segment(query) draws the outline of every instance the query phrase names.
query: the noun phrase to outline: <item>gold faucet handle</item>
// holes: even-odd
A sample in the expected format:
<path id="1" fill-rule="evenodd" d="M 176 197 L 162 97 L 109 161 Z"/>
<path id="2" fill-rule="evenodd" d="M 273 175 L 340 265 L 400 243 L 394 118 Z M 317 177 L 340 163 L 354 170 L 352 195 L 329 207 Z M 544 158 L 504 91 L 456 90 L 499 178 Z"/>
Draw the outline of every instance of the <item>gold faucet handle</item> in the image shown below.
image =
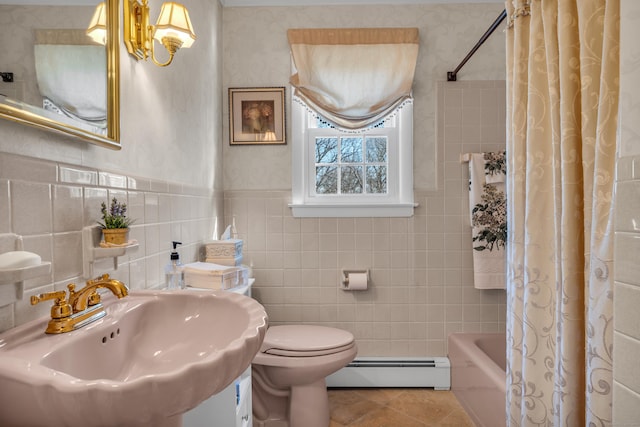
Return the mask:
<path id="1" fill-rule="evenodd" d="M 30 299 L 31 305 L 35 305 L 43 301 L 51 300 L 55 300 L 54 304 L 51 308 L 51 315 L 52 319 L 58 319 L 68 317 L 72 314 L 72 310 L 70 305 L 66 299 L 66 291 L 62 290 L 62 291 L 51 292 L 38 295 L 33 295 Z"/>
<path id="2" fill-rule="evenodd" d="M 61 301 L 66 300 L 66 291 L 62 290 L 63 291 L 58 291 L 46 293 L 38 295 L 34 295 L 30 297 L 31 305 L 35 305 L 43 301 L 55 299 Z"/>
<path id="3" fill-rule="evenodd" d="M 102 281 L 106 281 L 110 279 L 110 278 L 109 274 L 105 273 L 93 279 L 87 280 L 86 285 L 87 283 L 87 286 L 93 285 Z"/>
<path id="4" fill-rule="evenodd" d="M 87 306 L 93 306 L 101 303 L 101 296 L 95 288 L 89 295 L 87 299 Z M 72 300 L 77 294 L 75 290 L 75 284 L 71 283 L 67 285 L 69 290 L 70 300 Z M 95 284 L 100 278 L 96 279 L 87 281 L 87 286 Z M 107 276 L 108 279 L 108 275 Z"/>
<path id="5" fill-rule="evenodd" d="M 95 290 L 89 295 L 88 300 L 88 306 L 93 306 L 100 303 L 101 301 L 101 295 L 96 291 L 98 290 Z"/>

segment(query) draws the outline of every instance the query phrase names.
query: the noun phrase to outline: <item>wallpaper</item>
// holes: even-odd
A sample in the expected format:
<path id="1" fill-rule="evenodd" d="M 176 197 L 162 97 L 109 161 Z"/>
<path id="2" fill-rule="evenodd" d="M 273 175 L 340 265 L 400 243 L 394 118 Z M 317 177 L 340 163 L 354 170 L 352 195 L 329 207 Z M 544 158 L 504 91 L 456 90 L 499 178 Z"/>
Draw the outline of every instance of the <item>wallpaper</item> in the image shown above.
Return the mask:
<path id="1" fill-rule="evenodd" d="M 446 80 L 446 73 L 457 66 L 504 9 L 503 2 L 485 4 L 368 6 L 225 8 L 223 18 L 225 60 L 223 74 L 224 91 L 230 87 L 286 86 L 289 95 L 290 56 L 286 33 L 287 28 L 322 27 L 419 27 L 420 47 L 413 89 L 414 97 L 414 185 L 416 189 L 434 190 L 438 187 L 437 176 L 436 111 L 436 82 Z M 297 143 L 289 138 L 289 146 L 228 146 L 228 109 L 225 101 L 224 140 L 225 189 L 291 189 L 290 144 Z M 457 75 L 459 80 L 503 80 L 505 76 L 504 34 L 499 28 L 476 53 Z M 290 124 L 286 125 L 290 135 Z"/>

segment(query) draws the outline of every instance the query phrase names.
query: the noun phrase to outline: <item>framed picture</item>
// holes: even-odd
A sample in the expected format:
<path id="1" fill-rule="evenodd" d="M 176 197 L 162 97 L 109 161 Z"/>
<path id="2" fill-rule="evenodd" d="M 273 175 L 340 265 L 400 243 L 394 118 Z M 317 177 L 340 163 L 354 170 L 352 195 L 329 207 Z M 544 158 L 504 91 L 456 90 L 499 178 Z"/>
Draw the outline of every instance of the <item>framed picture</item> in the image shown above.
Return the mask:
<path id="1" fill-rule="evenodd" d="M 245 145 L 286 144 L 285 131 L 285 87 L 270 87 L 268 88 L 229 88 L 229 107 L 230 123 L 229 127 L 230 145 Z"/>

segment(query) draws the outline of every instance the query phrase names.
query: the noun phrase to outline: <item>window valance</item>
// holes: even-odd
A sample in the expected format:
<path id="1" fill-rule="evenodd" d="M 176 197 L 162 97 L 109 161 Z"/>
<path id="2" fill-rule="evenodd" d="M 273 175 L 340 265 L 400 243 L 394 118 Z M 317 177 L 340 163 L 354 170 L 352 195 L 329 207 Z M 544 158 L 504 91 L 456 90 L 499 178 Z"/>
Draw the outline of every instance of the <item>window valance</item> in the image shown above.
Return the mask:
<path id="1" fill-rule="evenodd" d="M 411 91 L 419 47 L 418 28 L 365 28 L 361 29 L 289 29 L 288 34 L 295 70 L 290 80 L 295 89 L 295 95 L 317 112 L 340 127 L 348 129 L 358 129 L 377 122 L 411 97 Z"/>

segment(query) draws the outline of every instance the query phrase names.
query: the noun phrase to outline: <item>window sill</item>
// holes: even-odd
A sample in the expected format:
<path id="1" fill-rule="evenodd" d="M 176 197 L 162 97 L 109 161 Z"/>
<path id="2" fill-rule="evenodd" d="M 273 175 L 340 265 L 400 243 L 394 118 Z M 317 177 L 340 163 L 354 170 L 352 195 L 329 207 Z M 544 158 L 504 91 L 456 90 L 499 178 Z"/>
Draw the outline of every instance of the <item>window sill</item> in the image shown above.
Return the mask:
<path id="1" fill-rule="evenodd" d="M 396 217 L 409 217 L 413 216 L 413 210 L 419 204 L 411 203 L 399 203 L 395 204 L 359 204 L 355 205 L 335 204 L 289 204 L 294 217 Z"/>

